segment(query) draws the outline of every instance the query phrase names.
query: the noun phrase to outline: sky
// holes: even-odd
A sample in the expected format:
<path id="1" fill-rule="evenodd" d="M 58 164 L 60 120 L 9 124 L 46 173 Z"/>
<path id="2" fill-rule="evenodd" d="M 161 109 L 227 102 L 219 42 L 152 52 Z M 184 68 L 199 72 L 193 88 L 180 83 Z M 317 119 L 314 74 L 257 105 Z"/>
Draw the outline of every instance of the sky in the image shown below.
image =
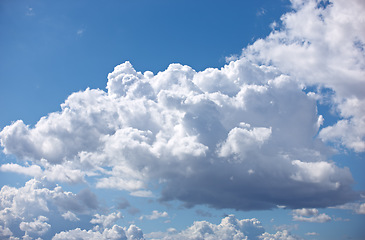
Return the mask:
<path id="1" fill-rule="evenodd" d="M 0 219 L 0 238 L 5 239 L 211 239 L 365 239 L 365 204 L 365 60 L 365 3 L 361 0 L 300 0 L 212 1 L 139 0 L 79 1 L 1 0 L 0 5 Z"/>

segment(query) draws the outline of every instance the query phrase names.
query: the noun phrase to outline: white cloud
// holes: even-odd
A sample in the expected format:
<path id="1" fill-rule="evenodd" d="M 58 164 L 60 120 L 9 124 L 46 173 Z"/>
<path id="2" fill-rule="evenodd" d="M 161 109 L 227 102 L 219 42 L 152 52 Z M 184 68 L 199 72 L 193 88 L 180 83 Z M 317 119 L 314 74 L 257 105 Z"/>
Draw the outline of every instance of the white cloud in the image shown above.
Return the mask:
<path id="1" fill-rule="evenodd" d="M 311 236 L 318 236 L 319 234 L 315 232 L 307 232 L 306 235 Z"/>
<path id="2" fill-rule="evenodd" d="M 83 28 L 79 29 L 78 29 L 76 33 L 78 37 L 79 35 L 80 37 L 83 36 L 83 35 L 85 31 L 85 29 Z"/>
<path id="3" fill-rule="evenodd" d="M 358 214 L 365 214 L 365 203 L 362 203 L 356 211 Z"/>
<path id="4" fill-rule="evenodd" d="M 319 136 L 325 141 L 338 143 L 357 152 L 365 152 L 365 107 L 364 91 L 365 77 L 365 59 L 364 55 L 365 37 L 364 25 L 365 21 L 363 14 L 365 7 L 364 2 L 359 0 L 350 2 L 343 0 L 332 0 L 320 7 L 319 1 L 307 0 L 292 1 L 293 11 L 281 16 L 282 26 L 281 30 L 274 30 L 266 39 L 260 39 L 243 51 L 242 56 L 256 62 L 271 64 L 277 67 L 283 72 L 294 77 L 300 82 L 308 86 L 331 89 L 334 93 L 331 102 L 344 119 L 321 130 Z"/>
<path id="5" fill-rule="evenodd" d="M 7 238 L 11 239 L 11 238 L 13 234 L 12 232 L 8 227 L 0 226 L 0 237 L 5 238 L 3 239 Z"/>
<path id="6" fill-rule="evenodd" d="M 63 214 L 62 215 L 63 218 L 70 221 L 77 221 L 81 220 L 73 213 L 74 212 L 68 211 Z"/>
<path id="7" fill-rule="evenodd" d="M 295 215 L 294 214 L 293 219 L 294 221 L 309 222 L 313 222 L 322 223 L 331 221 L 331 217 L 323 213 L 321 214 L 310 217 L 306 217 Z"/>
<path id="8" fill-rule="evenodd" d="M 103 228 L 107 228 L 111 226 L 119 219 L 123 218 L 122 214 L 119 212 L 114 212 L 108 215 L 105 215 L 95 214 L 93 219 L 89 222 L 93 224 L 97 224 L 103 227 Z"/>
<path id="9" fill-rule="evenodd" d="M 27 9 L 26 16 L 35 16 L 35 13 L 33 8 L 32 7 L 28 7 Z"/>
<path id="10" fill-rule="evenodd" d="M 74 230 L 65 231 L 58 233 L 51 239 L 55 240 L 72 239 L 95 240 L 101 240 L 99 239 L 105 240 L 109 239 L 122 240 L 142 240 L 144 239 L 142 231 L 134 225 L 130 225 L 128 229 L 115 225 L 110 228 L 106 228 L 101 231 L 100 229 L 87 230 L 83 230 L 79 228 L 73 229 Z"/>
<path id="11" fill-rule="evenodd" d="M 134 225 L 130 225 L 128 229 L 126 231 L 128 238 L 128 239 L 133 240 L 143 240 L 144 238 L 143 233 L 141 229 Z"/>
<path id="12" fill-rule="evenodd" d="M 166 211 L 162 212 L 156 211 L 158 210 L 153 210 L 151 214 L 152 215 L 145 215 L 140 217 L 140 220 L 145 219 L 151 220 L 155 220 L 161 218 L 167 218 L 169 216 L 167 212 Z"/>
<path id="13" fill-rule="evenodd" d="M 4 232 L 8 228 L 13 231 L 14 224 L 20 221 L 20 228 L 28 233 L 36 233 L 41 234 L 50 228 L 49 224 L 46 221 L 48 214 L 59 211 L 63 212 L 74 211 L 80 213 L 87 213 L 97 208 L 96 197 L 88 190 L 84 190 L 77 194 L 63 191 L 61 187 L 57 186 L 49 186 L 49 184 L 45 182 L 41 182 L 32 178 L 22 187 L 18 188 L 10 187 L 6 185 L 1 188 L 0 193 L 0 222 L 5 228 Z"/>
<path id="14" fill-rule="evenodd" d="M 360 214 L 365 214 L 365 203 L 355 202 L 351 203 L 347 203 L 343 205 L 340 205 L 332 208 L 351 210 L 355 213 Z"/>
<path id="15" fill-rule="evenodd" d="M 19 226 L 19 227 L 22 231 L 26 232 L 26 236 L 29 233 L 34 233 L 38 235 L 42 235 L 45 234 L 50 228 L 52 226 L 45 221 L 49 221 L 47 220 L 49 219 L 43 216 L 38 216 L 38 218 L 33 220 L 32 222 L 21 222 Z"/>
<path id="16" fill-rule="evenodd" d="M 61 111 L 52 113 L 40 119 L 34 127 L 28 126 L 19 120 L 4 128 L 0 133 L 1 145 L 6 153 L 44 168 L 43 172 L 48 180 L 75 183 L 84 181 L 86 176 L 94 179 L 98 188 L 110 188 L 128 191 L 133 195 L 150 196 L 153 182 L 163 182 L 160 197 L 161 201 L 180 200 L 188 206 L 204 204 L 217 208 L 233 208 L 242 210 L 269 209 L 282 204 L 290 208 L 308 208 L 333 206 L 358 199 L 360 194 L 352 190 L 353 180 L 349 169 L 338 167 L 329 159 L 333 151 L 321 141 L 337 142 L 358 152 L 363 150 L 365 132 L 362 131 L 365 120 L 363 92 L 365 61 L 360 45 L 364 43 L 363 19 L 362 14 L 363 4 L 359 1 L 350 4 L 343 0 L 336 0 L 326 7 L 318 7 L 316 1 L 298 1 L 293 2 L 294 11 L 282 16 L 283 28 L 272 32 L 267 38 L 259 40 L 244 50 L 242 57 L 229 63 L 220 69 L 211 68 L 198 72 L 188 66 L 173 64 L 155 75 L 151 72 L 138 73 L 128 61 L 119 65 L 108 75 L 107 92 L 99 89 L 89 89 L 71 94 L 61 106 Z M 343 119 L 332 126 L 320 129 L 324 119 L 317 112 L 317 100 L 323 95 L 321 91 L 324 87 L 332 90 L 335 94 L 329 99 Z M 37 172 L 36 167 L 5 166 L 4 169 L 27 173 Z M 317 99 L 303 91 L 305 86 L 318 86 Z"/>
<path id="17" fill-rule="evenodd" d="M 287 230 L 279 231 L 274 234 L 270 234 L 265 231 L 260 222 L 256 219 L 246 219 L 238 220 L 234 215 L 230 215 L 222 219 L 221 223 L 217 225 L 210 223 L 206 221 L 197 221 L 193 223 L 193 225 L 182 231 L 178 232 L 174 229 L 170 229 L 165 232 L 154 232 L 146 235 L 147 238 L 152 239 L 174 240 L 205 239 L 214 240 L 227 239 L 231 239 L 235 240 L 242 239 L 248 239 L 252 240 L 257 239 L 288 239 L 289 240 L 300 239 L 295 236 L 291 235 Z"/>
<path id="18" fill-rule="evenodd" d="M 298 240 L 302 239 L 302 238 L 295 236 L 291 235 L 288 231 L 284 230 L 282 231 L 278 231 L 278 232 L 274 234 L 265 233 L 258 239 L 265 240 Z"/>
<path id="19" fill-rule="evenodd" d="M 296 209 L 292 210 L 293 213 L 297 215 L 308 216 L 318 215 L 318 209 L 314 208 L 303 208 L 301 209 Z"/>
<path id="20" fill-rule="evenodd" d="M 37 165 L 26 166 L 26 167 L 16 164 L 12 163 L 8 163 L 0 166 L 0 171 L 7 172 L 11 172 L 18 173 L 26 175 L 35 177 L 36 176 L 40 176 L 42 173 L 42 168 Z"/>
<path id="21" fill-rule="evenodd" d="M 322 213 L 323 214 L 319 214 L 318 210 L 314 208 L 308 209 L 305 208 L 301 209 L 296 209 L 292 210 L 293 216 L 293 221 L 310 222 L 314 222 L 321 223 L 328 222 L 332 220 L 332 218 L 326 214 Z"/>
<path id="22" fill-rule="evenodd" d="M 217 208 L 262 209 L 283 205 L 294 208 L 301 207 L 322 207 L 343 203 L 357 197 L 350 187 L 353 181 L 349 170 L 328 162 L 329 149 L 315 137 L 319 129 L 315 100 L 303 92 L 295 80 L 272 67 L 260 66 L 241 59 L 230 63 L 221 69 L 209 69 L 198 73 L 189 67 L 173 63 L 167 70 L 154 75 L 149 72 L 143 74 L 135 71 L 129 62 L 116 67 L 113 73 L 109 74 L 108 92 L 87 89 L 71 95 L 62 106 L 62 111 L 45 116 L 33 127 L 27 126 L 20 120 L 4 128 L 0 134 L 5 153 L 15 155 L 20 159 L 25 159 L 43 167 L 47 179 L 51 181 L 84 182 L 84 176 L 96 178 L 96 187 L 125 190 L 139 196 L 153 196 L 148 186 L 151 181 L 163 182 L 161 200 L 179 199 L 188 205 L 207 204 Z M 303 194 L 310 194 L 305 197 L 313 201 L 304 200 Z M 214 78 L 220 84 L 211 84 Z M 261 196 L 259 202 L 256 195 Z"/>

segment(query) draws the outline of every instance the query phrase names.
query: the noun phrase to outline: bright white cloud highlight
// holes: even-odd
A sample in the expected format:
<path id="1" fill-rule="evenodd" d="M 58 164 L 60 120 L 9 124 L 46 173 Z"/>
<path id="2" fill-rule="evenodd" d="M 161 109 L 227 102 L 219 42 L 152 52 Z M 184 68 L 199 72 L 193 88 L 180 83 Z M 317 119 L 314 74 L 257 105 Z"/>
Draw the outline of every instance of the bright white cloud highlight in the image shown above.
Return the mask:
<path id="1" fill-rule="evenodd" d="M 171 229 L 166 232 L 157 232 L 145 235 L 148 238 L 166 240 L 184 240 L 203 239 L 216 240 L 227 239 L 240 240 L 244 239 L 248 240 L 255 239 L 257 240 L 262 239 L 268 240 L 269 239 L 279 239 L 283 240 L 288 239 L 289 240 L 300 239 L 285 231 L 279 231 L 274 234 L 267 233 L 261 225 L 261 223 L 256 219 L 246 219 L 238 220 L 234 215 L 230 215 L 222 219 L 221 223 L 217 225 L 210 223 L 206 221 L 197 221 L 193 223 L 193 225 L 182 231 L 178 233 L 175 229 Z"/>
<path id="2" fill-rule="evenodd" d="M 104 228 L 110 227 L 111 226 L 119 219 L 123 218 L 122 214 L 119 212 L 114 212 L 108 215 L 105 215 L 95 214 L 93 219 L 89 222 L 93 224 L 98 224 Z"/>
<path id="3" fill-rule="evenodd" d="M 51 225 L 47 223 L 48 220 L 49 219 L 43 216 L 39 216 L 38 218 L 31 222 L 21 222 L 19 226 L 20 229 L 26 233 L 26 235 L 29 233 L 34 233 L 38 235 L 42 235 L 48 231 L 51 226 Z"/>
<path id="4" fill-rule="evenodd" d="M 63 191 L 59 186 L 53 187 L 48 184 L 31 178 L 23 187 L 17 188 L 6 186 L 2 187 L 0 191 L 0 222 L 3 226 L 8 227 L 21 220 L 20 227 L 26 231 L 32 233 L 39 232 L 39 234 L 43 234 L 49 228 L 46 215 L 53 211 L 57 211 L 59 210 L 63 212 L 74 211 L 80 213 L 88 213 L 92 210 L 97 208 L 97 203 L 96 196 L 92 194 L 89 190 L 84 190 L 77 194 Z"/>
<path id="5" fill-rule="evenodd" d="M 293 215 L 293 221 L 309 222 L 313 222 L 322 223 L 327 222 L 332 220 L 332 218 L 326 214 L 322 213 L 323 214 L 319 214 L 317 209 L 314 208 L 310 209 L 302 208 L 304 209 L 296 209 L 292 211 Z"/>
<path id="6" fill-rule="evenodd" d="M 162 212 L 156 211 L 158 210 L 153 210 L 151 215 L 145 215 L 140 217 L 140 220 L 146 219 L 151 220 L 155 220 L 161 218 L 166 218 L 168 217 L 168 213 L 166 211 Z"/>
<path id="7" fill-rule="evenodd" d="M 331 126 L 324 128 L 319 135 L 324 141 L 337 143 L 358 152 L 365 152 L 365 92 L 364 88 L 365 80 L 365 59 L 364 55 L 365 37 L 365 31 L 363 27 L 365 23 L 364 13 L 365 7 L 364 1 L 358 0 L 352 1 L 340 0 L 322 1 L 292 0 L 293 11 L 281 16 L 282 26 L 279 30 L 274 30 L 266 39 L 260 39 L 243 51 L 243 57 L 254 61 L 273 65 L 277 67 L 283 72 L 292 76 L 307 86 L 314 86 L 333 91 L 331 103 L 344 119 Z"/>
<path id="8" fill-rule="evenodd" d="M 62 214 L 62 217 L 67 220 L 72 221 L 78 221 L 80 220 L 73 212 L 69 211 L 65 212 L 67 213 Z"/>

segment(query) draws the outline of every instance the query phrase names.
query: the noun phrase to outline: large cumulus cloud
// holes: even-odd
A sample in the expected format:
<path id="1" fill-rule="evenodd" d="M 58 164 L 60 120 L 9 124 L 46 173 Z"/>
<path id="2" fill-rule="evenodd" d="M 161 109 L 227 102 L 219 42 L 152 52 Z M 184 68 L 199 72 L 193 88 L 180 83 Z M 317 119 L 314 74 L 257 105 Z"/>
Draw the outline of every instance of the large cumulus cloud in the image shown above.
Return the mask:
<path id="1" fill-rule="evenodd" d="M 350 26 L 353 30 L 360 29 L 353 21 L 363 21 L 359 14 L 348 15 L 347 10 L 352 7 L 364 7 L 360 0 L 353 6 L 339 0 L 325 6 L 318 6 L 317 1 L 293 1 L 294 12 L 282 16 L 283 29 L 273 31 L 268 38 L 256 42 L 245 50 L 241 58 L 231 62 L 220 69 L 211 68 L 198 72 L 188 66 L 173 63 L 164 71 L 154 74 L 148 71 L 143 73 L 136 71 L 129 61 L 119 65 L 108 75 L 107 90 L 89 89 L 72 94 L 61 106 L 62 110 L 42 117 L 35 126 L 29 126 L 20 120 L 4 128 L 0 134 L 1 144 L 6 154 L 12 154 L 25 161 L 24 165 L 3 165 L 0 170 L 21 172 L 32 176 L 46 178 L 51 181 L 82 182 L 85 176 L 96 179 L 96 187 L 126 190 L 137 196 L 152 196 L 154 190 L 161 189 L 159 196 L 161 201 L 180 200 L 187 206 L 206 204 L 218 208 L 233 208 L 243 210 L 275 208 L 278 204 L 292 208 L 312 208 L 343 204 L 359 197 L 351 188 L 353 181 L 349 168 L 340 168 L 330 161 L 332 150 L 322 141 L 334 141 L 356 151 L 363 151 L 364 133 L 363 90 L 364 70 L 363 31 L 344 31 Z M 332 126 L 320 129 L 324 118 L 317 113 L 317 101 L 324 97 L 321 91 L 322 87 L 330 88 L 335 93 L 330 99 L 343 119 Z M 305 94 L 304 87 L 313 85 L 318 87 L 318 91 Z M 334 17 L 339 13 L 343 22 Z M 329 25 L 333 26 L 339 31 L 332 31 Z"/>
<path id="2" fill-rule="evenodd" d="M 148 192 L 158 183 L 162 187 L 161 200 L 182 200 L 186 205 L 207 204 L 219 208 L 254 209 L 268 209 L 282 204 L 292 208 L 303 207 L 322 207 L 344 203 L 357 197 L 351 189 L 352 178 L 348 168 L 340 168 L 327 160 L 331 151 L 316 137 L 321 123 L 321 117 L 317 114 L 315 98 L 303 92 L 300 86 L 292 77 L 282 74 L 277 68 L 256 65 L 241 58 L 219 69 L 208 69 L 199 73 L 187 66 L 172 64 L 164 71 L 154 75 L 150 72 L 141 73 L 136 71 L 128 61 L 120 65 L 108 76 L 107 93 L 99 89 L 88 89 L 71 95 L 62 106 L 62 110 L 45 116 L 33 128 L 20 121 L 4 128 L 1 134 L 1 141 L 5 152 L 38 165 L 46 172 L 53 168 L 69 171 L 78 173 L 80 182 L 86 176 L 95 177 L 97 187 L 125 190 L 135 193 Z M 52 173 L 45 176 L 51 179 Z"/>

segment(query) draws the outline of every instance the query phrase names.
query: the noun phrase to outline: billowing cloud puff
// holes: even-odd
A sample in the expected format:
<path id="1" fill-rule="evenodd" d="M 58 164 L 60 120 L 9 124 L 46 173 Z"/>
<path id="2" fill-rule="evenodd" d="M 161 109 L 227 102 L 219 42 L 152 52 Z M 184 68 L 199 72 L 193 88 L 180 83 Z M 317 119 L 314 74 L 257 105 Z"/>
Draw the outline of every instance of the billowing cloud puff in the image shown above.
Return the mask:
<path id="1" fill-rule="evenodd" d="M 256 219 L 246 219 L 238 220 L 234 215 L 230 215 L 222 219 L 221 223 L 217 225 L 204 221 L 198 221 L 188 228 L 178 233 L 175 229 L 170 229 L 166 232 L 157 232 L 145 235 L 150 239 L 173 240 L 205 239 L 210 240 L 230 239 L 235 240 L 240 240 L 244 239 L 248 240 L 271 239 L 280 239 L 282 240 L 289 239 L 293 240 L 298 238 L 292 235 L 286 231 L 280 231 L 274 234 L 270 234 L 265 231 L 260 222 Z"/>
<path id="2" fill-rule="evenodd" d="M 93 177 L 97 180 L 96 186 L 102 188 L 113 188 L 130 191 L 133 195 L 150 196 L 153 185 L 157 182 L 162 186 L 161 201 L 179 199 L 187 205 L 204 204 L 219 208 L 254 209 L 269 209 L 281 204 L 291 208 L 306 207 L 322 207 L 344 203 L 356 198 L 356 194 L 351 190 L 352 178 L 348 168 L 340 168 L 328 161 L 330 150 L 315 136 L 318 132 L 320 117 L 317 113 L 315 100 L 303 92 L 296 81 L 274 68 L 252 64 L 243 58 L 225 66 L 221 69 L 209 69 L 198 73 L 189 67 L 176 64 L 170 65 L 167 70 L 154 75 L 150 72 L 142 73 L 135 71 L 129 62 L 120 65 L 108 76 L 107 93 L 98 89 L 88 89 L 71 95 L 62 106 L 62 110 L 45 116 L 33 128 L 20 121 L 4 128 L 0 134 L 5 153 L 11 154 L 39 166 L 26 168 L 36 173 L 42 168 L 49 180 L 62 180 L 70 182 L 82 182 L 85 176 Z M 3 165 L 2 170 L 25 171 L 25 168 Z M 227 83 L 223 88 L 213 82 L 219 79 Z"/>
<path id="3" fill-rule="evenodd" d="M 19 226 L 20 229 L 26 233 L 26 235 L 29 233 L 34 233 L 38 235 L 42 235 L 47 232 L 51 225 L 47 223 L 48 220 L 49 219 L 43 216 L 39 216 L 38 218 L 31 222 L 21 222 Z"/>
<path id="4" fill-rule="evenodd" d="M 111 226 L 119 219 L 123 217 L 121 213 L 119 212 L 114 212 L 108 215 L 105 215 L 95 214 L 93 219 L 90 222 L 93 224 L 98 224 L 104 228 L 110 227 Z"/>
<path id="5" fill-rule="evenodd" d="M 74 230 L 65 231 L 58 233 L 51 239 L 55 240 L 72 239 L 93 240 L 106 240 L 110 239 L 119 240 L 144 240 L 143 233 L 141 229 L 134 225 L 130 225 L 129 228 L 124 228 L 114 224 L 111 228 L 95 228 L 92 230 L 83 230 L 79 228 L 73 229 Z"/>
<path id="6" fill-rule="evenodd" d="M 108 76 L 107 90 L 89 89 L 72 94 L 61 106 L 61 110 L 41 118 L 35 126 L 29 126 L 19 120 L 4 128 L 0 134 L 1 144 L 6 154 L 12 154 L 26 162 L 25 166 L 4 164 L 0 170 L 24 173 L 36 177 L 40 174 L 50 181 L 61 181 L 73 183 L 85 181 L 86 176 L 95 179 L 97 188 L 111 188 L 128 191 L 135 196 L 150 197 L 156 188 L 162 189 L 159 195 L 160 201 L 180 200 L 187 206 L 205 204 L 217 208 L 233 208 L 242 210 L 269 209 L 279 205 L 291 208 L 303 208 L 324 207 L 341 204 L 360 198 L 352 189 L 353 179 L 348 168 L 340 168 L 329 160 L 333 152 L 323 141 L 337 142 L 356 151 L 364 151 L 364 79 L 364 36 L 362 11 L 364 4 L 359 1 L 350 4 L 343 0 L 338 0 L 319 6 L 316 1 L 305 1 L 297 0 L 292 2 L 294 11 L 283 16 L 282 28 L 274 31 L 265 39 L 260 39 L 243 51 L 242 58 L 232 61 L 220 69 L 211 68 L 198 72 L 188 66 L 173 63 L 164 71 L 154 74 L 148 71 L 143 73 L 136 71 L 128 61 L 116 67 Z M 321 129 L 324 118 L 317 113 L 317 102 L 326 97 L 323 93 L 324 88 L 333 93 L 329 98 L 343 119 L 334 125 Z M 306 86 L 315 87 L 319 90 L 305 94 Z"/>
<path id="7" fill-rule="evenodd" d="M 64 216 L 70 218 L 70 213 L 72 211 L 80 213 L 88 213 L 97 208 L 96 196 L 89 191 L 91 190 L 84 190 L 77 194 L 63 191 L 61 187 L 57 186 L 55 187 L 49 186 L 49 184 L 32 179 L 27 182 L 24 187 L 17 188 L 6 186 L 2 186 L 0 193 L 0 224 L 4 227 L 2 233 L 8 236 L 12 235 L 10 228 L 19 223 L 19 229 L 27 233 L 25 235 L 41 235 L 48 231 L 51 226 L 47 221 L 48 221 L 47 215 L 52 211 L 69 212 L 69 213 Z"/>
<path id="8" fill-rule="evenodd" d="M 292 211 L 293 215 L 293 219 L 294 221 L 309 222 L 316 222 L 321 223 L 331 221 L 332 218 L 326 214 L 322 213 L 323 214 L 319 214 L 317 209 L 314 208 L 310 209 L 302 208 L 304 209 L 296 209 Z"/>
<path id="9" fill-rule="evenodd" d="M 68 211 L 67 212 L 62 214 L 62 217 L 67 220 L 72 221 L 77 221 L 81 220 L 73 213 L 74 212 Z"/>
<path id="10" fill-rule="evenodd" d="M 268 37 L 257 41 L 244 50 L 242 56 L 253 61 L 272 65 L 278 67 L 281 71 L 294 77 L 300 82 L 308 86 L 313 86 L 318 89 L 318 93 L 322 100 L 332 91 L 330 107 L 334 108 L 343 119 L 333 125 L 322 129 L 319 135 L 324 141 L 337 143 L 358 152 L 365 152 L 365 87 L 365 54 L 364 50 L 365 42 L 364 17 L 365 5 L 364 1 L 356 0 L 350 2 L 345 0 L 318 1 L 314 0 L 292 0 L 293 11 L 282 16 L 279 29 L 274 29 Z"/>

